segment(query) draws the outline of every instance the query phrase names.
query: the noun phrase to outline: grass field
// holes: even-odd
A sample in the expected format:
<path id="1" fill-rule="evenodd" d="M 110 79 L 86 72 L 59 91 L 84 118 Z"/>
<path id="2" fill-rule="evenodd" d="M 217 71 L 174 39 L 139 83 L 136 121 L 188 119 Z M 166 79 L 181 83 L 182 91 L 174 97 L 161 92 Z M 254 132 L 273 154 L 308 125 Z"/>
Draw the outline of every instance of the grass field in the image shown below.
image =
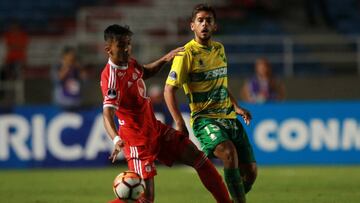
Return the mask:
<path id="1" fill-rule="evenodd" d="M 253 189 L 248 196 L 248 203 L 344 203 L 360 203 L 360 166 L 342 166 L 290 167 L 281 166 L 283 167 L 260 167 L 258 179 Z M 74 169 L 0 170 L 0 203 L 105 203 L 114 197 L 111 186 L 113 178 L 121 171 L 126 169 L 123 167 L 112 168 L 96 169 Z M 200 181 L 192 169 L 183 167 L 174 167 L 171 169 L 159 166 L 156 178 L 156 203 L 209 203 L 214 202 L 211 197 L 201 185 Z"/>

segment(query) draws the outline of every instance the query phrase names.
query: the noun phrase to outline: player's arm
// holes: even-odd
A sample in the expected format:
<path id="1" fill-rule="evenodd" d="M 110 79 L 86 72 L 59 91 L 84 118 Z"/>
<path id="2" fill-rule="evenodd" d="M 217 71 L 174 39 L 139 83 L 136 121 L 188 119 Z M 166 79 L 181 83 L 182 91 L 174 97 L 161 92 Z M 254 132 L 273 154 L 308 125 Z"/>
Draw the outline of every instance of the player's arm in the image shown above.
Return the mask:
<path id="1" fill-rule="evenodd" d="M 166 104 L 171 114 L 176 125 L 176 129 L 187 134 L 188 135 L 189 134 L 184 120 L 181 114 L 181 112 L 179 108 L 178 109 L 178 104 L 176 96 L 177 87 L 169 84 L 166 84 L 164 90 L 164 96 Z"/>
<path id="2" fill-rule="evenodd" d="M 117 133 L 117 130 L 114 119 L 116 109 L 112 107 L 104 107 L 103 110 L 103 116 L 104 126 L 106 130 L 109 137 L 110 137 L 114 144 L 114 149 L 112 153 L 109 158 L 114 163 L 116 159 L 118 154 L 121 150 L 121 149 L 124 145 L 123 141 L 120 138 Z"/>
<path id="3" fill-rule="evenodd" d="M 144 74 L 143 78 L 146 79 L 151 77 L 156 74 L 160 70 L 162 66 L 173 59 L 174 57 L 179 55 L 179 52 L 185 51 L 183 47 L 179 47 L 171 51 L 159 59 L 151 63 L 144 65 L 143 66 L 144 70 Z"/>
<path id="4" fill-rule="evenodd" d="M 246 125 L 249 125 L 252 118 L 252 116 L 250 112 L 246 109 L 239 106 L 236 100 L 230 91 L 228 89 L 228 94 L 233 105 L 235 109 L 235 112 L 239 115 L 241 115 L 244 120 Z"/>
<path id="5" fill-rule="evenodd" d="M 110 107 L 104 107 L 103 112 L 103 118 L 104 126 L 108 135 L 112 141 L 115 137 L 118 136 L 116 126 L 114 121 L 115 111 L 117 109 Z"/>

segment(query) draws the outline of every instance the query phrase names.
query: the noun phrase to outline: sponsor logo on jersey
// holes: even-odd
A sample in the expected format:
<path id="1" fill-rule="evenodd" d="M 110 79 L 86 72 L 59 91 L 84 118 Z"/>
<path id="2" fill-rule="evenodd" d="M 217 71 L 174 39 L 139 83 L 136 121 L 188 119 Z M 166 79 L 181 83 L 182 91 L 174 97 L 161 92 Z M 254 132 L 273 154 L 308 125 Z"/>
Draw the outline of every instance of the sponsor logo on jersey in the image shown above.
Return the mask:
<path id="1" fill-rule="evenodd" d="M 107 93 L 107 97 L 111 99 L 113 99 L 117 97 L 117 93 L 115 89 L 108 89 Z"/>
<path id="2" fill-rule="evenodd" d="M 122 77 L 127 73 L 125 72 L 119 71 L 117 74 L 118 77 Z"/>
<path id="3" fill-rule="evenodd" d="M 203 73 L 205 74 L 205 80 L 208 79 L 215 78 L 226 75 L 227 73 L 227 69 L 226 67 L 222 67 L 224 68 L 217 69 L 207 72 Z"/>
<path id="4" fill-rule="evenodd" d="M 176 80 L 177 79 L 177 75 L 175 71 L 171 71 L 169 74 L 169 78 L 173 80 Z"/>

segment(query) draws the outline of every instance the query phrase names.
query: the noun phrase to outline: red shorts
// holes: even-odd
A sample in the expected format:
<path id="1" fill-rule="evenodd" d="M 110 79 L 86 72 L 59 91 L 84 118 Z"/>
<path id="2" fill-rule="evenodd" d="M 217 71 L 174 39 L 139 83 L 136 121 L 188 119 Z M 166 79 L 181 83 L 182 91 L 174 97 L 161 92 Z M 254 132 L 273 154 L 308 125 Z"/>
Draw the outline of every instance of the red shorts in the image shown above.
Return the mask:
<path id="1" fill-rule="evenodd" d="M 125 145 L 123 149 L 124 154 L 128 163 L 128 168 L 138 173 L 145 179 L 152 178 L 157 174 L 155 164 L 155 159 L 163 163 L 168 166 L 172 166 L 173 162 L 179 159 L 184 150 L 187 145 L 191 144 L 190 139 L 185 135 L 180 132 L 175 130 L 168 126 L 159 122 L 159 128 L 160 134 L 157 140 L 153 141 L 153 144 L 146 146 L 133 146 Z"/>

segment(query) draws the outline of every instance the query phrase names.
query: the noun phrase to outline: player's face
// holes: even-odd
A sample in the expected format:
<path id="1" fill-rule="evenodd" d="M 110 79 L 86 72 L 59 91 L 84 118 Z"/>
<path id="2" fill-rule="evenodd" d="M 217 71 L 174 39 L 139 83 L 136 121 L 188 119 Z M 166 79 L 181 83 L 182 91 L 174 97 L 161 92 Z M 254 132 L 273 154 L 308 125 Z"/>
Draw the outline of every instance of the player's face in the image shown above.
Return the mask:
<path id="1" fill-rule="evenodd" d="M 126 36 L 117 41 L 115 40 L 110 43 L 110 45 L 108 53 L 112 61 L 113 62 L 118 65 L 127 64 L 129 60 L 131 53 L 131 38 L 130 36 Z"/>
<path id="2" fill-rule="evenodd" d="M 195 34 L 195 40 L 201 44 L 206 45 L 209 41 L 213 32 L 215 31 L 217 26 L 216 25 L 214 17 L 211 12 L 201 11 L 196 14 L 195 18 L 191 24 L 191 29 Z"/>

